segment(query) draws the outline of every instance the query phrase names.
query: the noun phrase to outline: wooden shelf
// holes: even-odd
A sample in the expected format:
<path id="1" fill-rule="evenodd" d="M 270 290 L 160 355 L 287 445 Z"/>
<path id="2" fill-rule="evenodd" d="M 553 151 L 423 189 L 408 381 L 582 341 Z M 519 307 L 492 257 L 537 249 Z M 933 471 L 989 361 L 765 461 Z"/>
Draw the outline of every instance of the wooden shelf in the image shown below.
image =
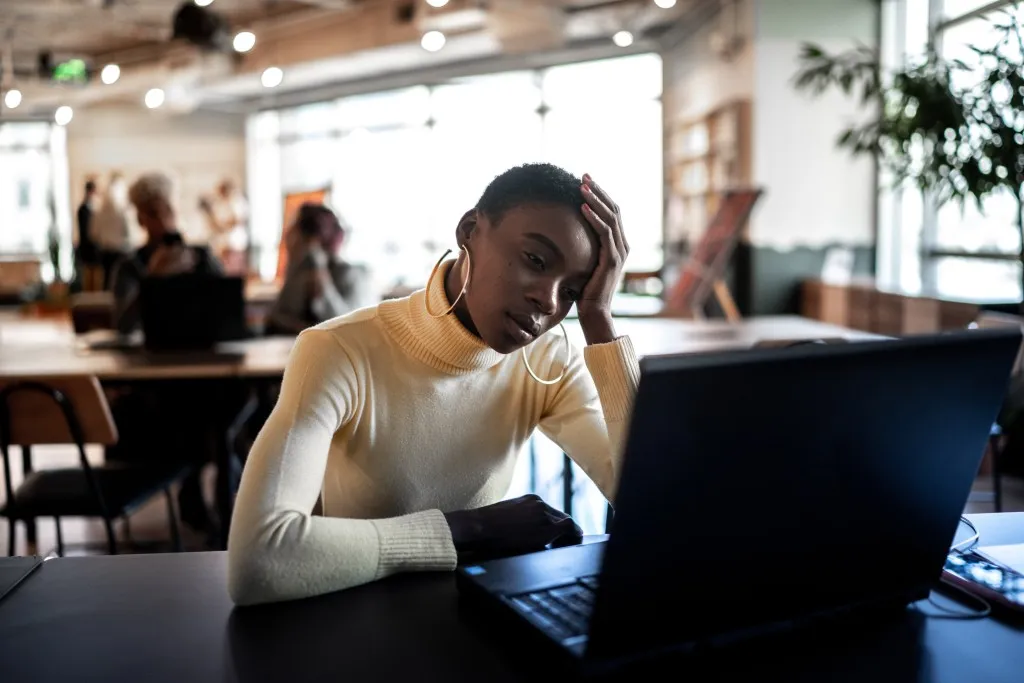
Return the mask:
<path id="1" fill-rule="evenodd" d="M 703 233 L 724 192 L 735 187 L 749 186 L 751 178 L 750 121 L 750 106 L 748 101 L 740 100 L 727 103 L 700 116 L 669 125 L 666 164 L 668 214 L 664 239 L 666 243 L 693 242 Z"/>
<path id="2" fill-rule="evenodd" d="M 847 284 L 830 284 L 816 279 L 803 282 L 801 294 L 801 313 L 805 317 L 862 331 L 893 336 L 930 333 L 963 329 L 978 317 L 979 305 L 923 296 L 880 290 L 872 280 L 857 280 Z"/>

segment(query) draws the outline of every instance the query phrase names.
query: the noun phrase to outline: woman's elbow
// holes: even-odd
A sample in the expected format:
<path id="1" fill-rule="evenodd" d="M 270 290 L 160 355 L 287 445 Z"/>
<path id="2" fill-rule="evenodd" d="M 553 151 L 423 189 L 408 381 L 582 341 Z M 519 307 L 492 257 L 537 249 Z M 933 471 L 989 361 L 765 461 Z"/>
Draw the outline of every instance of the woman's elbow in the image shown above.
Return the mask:
<path id="1" fill-rule="evenodd" d="M 271 602 L 281 599 L 276 596 L 274 573 L 265 557 L 258 553 L 251 552 L 247 549 L 235 550 L 229 546 L 228 557 L 227 586 L 230 598 L 236 606 L 245 606 Z"/>

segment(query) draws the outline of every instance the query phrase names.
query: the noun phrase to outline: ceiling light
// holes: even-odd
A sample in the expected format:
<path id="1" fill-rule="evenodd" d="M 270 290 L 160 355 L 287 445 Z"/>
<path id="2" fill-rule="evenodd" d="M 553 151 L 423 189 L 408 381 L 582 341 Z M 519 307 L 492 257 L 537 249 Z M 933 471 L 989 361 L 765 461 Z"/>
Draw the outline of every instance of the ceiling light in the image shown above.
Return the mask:
<path id="1" fill-rule="evenodd" d="M 422 36 L 421 43 L 421 47 L 428 52 L 436 52 L 442 49 L 446 43 L 446 39 L 442 31 L 432 30 L 427 32 Z"/>
<path id="2" fill-rule="evenodd" d="M 448 0 L 427 0 L 427 4 L 433 7 L 438 8 L 443 7 L 448 4 Z"/>
<path id="3" fill-rule="evenodd" d="M 654 0 L 655 4 L 659 7 L 665 9 L 673 8 L 676 4 L 676 0 Z"/>
<path id="4" fill-rule="evenodd" d="M 5 94 L 4 101 L 5 106 L 9 109 L 13 109 L 19 106 L 22 100 L 22 93 L 16 89 L 11 89 Z"/>
<path id="5" fill-rule="evenodd" d="M 255 46 L 256 38 L 252 32 L 246 31 L 237 33 L 233 40 L 233 48 L 238 52 L 244 53 L 249 51 Z"/>
<path id="6" fill-rule="evenodd" d="M 100 73 L 101 80 L 104 84 L 109 85 L 114 84 L 120 78 L 120 67 L 116 64 L 109 64 L 104 66 Z"/>
<path id="7" fill-rule="evenodd" d="M 628 47 L 634 43 L 634 36 L 630 31 L 622 30 L 614 34 L 612 38 L 615 45 L 623 48 Z"/>
<path id="8" fill-rule="evenodd" d="M 69 124 L 73 117 L 73 110 L 70 106 L 65 105 L 58 107 L 54 114 L 54 118 L 56 125 L 65 126 Z"/>
<path id="9" fill-rule="evenodd" d="M 163 90 L 159 88 L 153 88 L 146 92 L 144 100 L 145 104 L 148 108 L 153 109 L 160 107 L 165 102 L 165 94 Z"/>
<path id="10" fill-rule="evenodd" d="M 277 87 L 283 80 L 283 71 L 279 67 L 271 66 L 264 70 L 261 76 L 261 82 L 264 87 L 269 88 Z"/>
<path id="11" fill-rule="evenodd" d="M 215 0 L 194 0 L 195 5 L 199 6 L 200 7 L 205 7 L 210 5 Z"/>

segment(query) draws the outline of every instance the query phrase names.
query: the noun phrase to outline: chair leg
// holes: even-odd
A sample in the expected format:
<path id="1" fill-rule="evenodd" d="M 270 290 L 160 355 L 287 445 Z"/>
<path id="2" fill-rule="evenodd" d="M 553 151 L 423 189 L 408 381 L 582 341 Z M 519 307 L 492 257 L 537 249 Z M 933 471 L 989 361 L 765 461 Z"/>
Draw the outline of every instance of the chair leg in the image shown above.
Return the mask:
<path id="1" fill-rule="evenodd" d="M 12 518 L 8 518 L 8 556 L 14 557 L 15 552 L 15 547 L 16 521 Z"/>
<path id="2" fill-rule="evenodd" d="M 172 543 L 175 552 L 183 552 L 176 510 L 174 503 L 174 498 L 170 487 L 166 487 L 164 491 L 167 504 L 167 510 Z"/>
<path id="3" fill-rule="evenodd" d="M 61 524 L 60 517 L 54 517 L 55 525 L 57 546 L 57 550 L 58 556 L 63 557 L 64 555 L 64 548 Z"/>
<path id="4" fill-rule="evenodd" d="M 132 535 L 131 537 L 130 519 L 128 515 L 126 515 L 122 518 L 123 532 L 125 542 L 129 545 L 133 544 Z"/>
<path id="5" fill-rule="evenodd" d="M 102 518 L 108 543 L 108 550 L 111 555 L 118 555 L 118 550 L 115 533 L 112 522 L 109 518 Z"/>

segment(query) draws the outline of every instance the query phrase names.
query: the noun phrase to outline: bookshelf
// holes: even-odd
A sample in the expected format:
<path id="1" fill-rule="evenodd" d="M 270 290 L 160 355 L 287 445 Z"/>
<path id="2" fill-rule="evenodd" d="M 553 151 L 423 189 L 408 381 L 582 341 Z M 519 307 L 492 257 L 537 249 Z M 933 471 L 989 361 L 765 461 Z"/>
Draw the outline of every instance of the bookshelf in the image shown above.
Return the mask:
<path id="1" fill-rule="evenodd" d="M 671 124 L 668 133 L 669 141 L 666 165 L 668 211 L 665 229 L 666 262 L 674 261 L 684 254 L 702 234 L 716 211 L 723 193 L 729 189 L 748 187 L 751 183 L 751 158 L 750 103 L 746 99 L 729 102 L 710 110 L 701 116 Z"/>

